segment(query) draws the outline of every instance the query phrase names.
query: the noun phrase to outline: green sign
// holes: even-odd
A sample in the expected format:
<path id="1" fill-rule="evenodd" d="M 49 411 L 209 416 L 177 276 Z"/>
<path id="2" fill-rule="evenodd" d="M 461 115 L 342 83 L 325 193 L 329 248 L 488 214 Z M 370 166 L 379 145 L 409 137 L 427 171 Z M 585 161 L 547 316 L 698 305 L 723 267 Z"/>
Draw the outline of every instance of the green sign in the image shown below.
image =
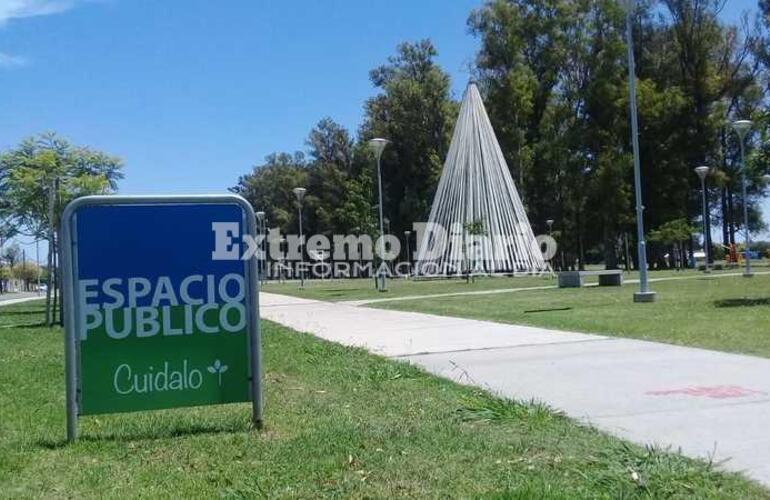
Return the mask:
<path id="1" fill-rule="evenodd" d="M 205 305 L 149 306 L 116 309 L 102 308 L 90 311 L 86 317 L 91 324 L 80 341 L 81 374 L 80 393 L 80 415 L 221 403 L 249 401 L 248 340 L 243 302 Z"/>
<path id="2" fill-rule="evenodd" d="M 254 229 L 252 208 L 238 196 L 169 198 L 89 197 L 77 200 L 66 209 L 64 222 L 67 340 L 68 434 L 74 440 L 77 415 L 85 415 L 252 401 L 255 424 L 261 424 L 261 389 L 256 268 L 253 258 L 241 258 Z"/>

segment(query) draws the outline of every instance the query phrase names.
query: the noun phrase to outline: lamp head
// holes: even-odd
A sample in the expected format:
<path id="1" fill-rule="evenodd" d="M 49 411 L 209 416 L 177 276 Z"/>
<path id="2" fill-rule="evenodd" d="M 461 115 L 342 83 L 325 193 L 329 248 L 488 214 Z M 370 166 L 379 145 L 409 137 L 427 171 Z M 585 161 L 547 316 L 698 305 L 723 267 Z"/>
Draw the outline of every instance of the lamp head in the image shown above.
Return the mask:
<path id="1" fill-rule="evenodd" d="M 732 123 L 732 127 L 742 140 L 751 128 L 754 123 L 750 120 L 737 120 Z"/>
<path id="2" fill-rule="evenodd" d="M 302 187 L 294 187 L 293 192 L 297 198 L 298 202 L 302 202 L 302 200 L 306 192 L 306 189 Z"/>
<path id="3" fill-rule="evenodd" d="M 263 211 L 257 211 L 255 214 L 257 219 L 261 222 L 264 221 L 265 216 L 265 212 Z"/>
<path id="4" fill-rule="evenodd" d="M 386 139 L 380 138 L 372 138 L 368 143 L 370 148 L 374 153 L 378 160 L 381 156 L 383 151 L 389 142 L 391 142 Z"/>
<path id="5" fill-rule="evenodd" d="M 710 167 L 706 166 L 699 166 L 694 169 L 696 173 L 702 182 L 707 177 L 710 171 Z"/>
<path id="6" fill-rule="evenodd" d="M 552 226 L 554 222 L 554 220 L 553 219 L 549 219 L 545 221 L 548 226 Z"/>

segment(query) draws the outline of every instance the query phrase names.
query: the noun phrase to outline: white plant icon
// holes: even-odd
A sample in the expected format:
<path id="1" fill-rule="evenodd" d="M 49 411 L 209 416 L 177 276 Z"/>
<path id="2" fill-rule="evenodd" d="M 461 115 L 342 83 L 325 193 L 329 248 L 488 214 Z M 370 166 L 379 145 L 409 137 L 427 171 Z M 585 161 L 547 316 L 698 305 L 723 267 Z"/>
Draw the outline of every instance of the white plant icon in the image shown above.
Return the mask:
<path id="1" fill-rule="evenodd" d="M 228 367 L 227 365 L 221 363 L 220 359 L 216 359 L 212 366 L 207 367 L 207 369 L 210 373 L 218 375 L 218 384 L 221 388 L 222 382 L 222 374 L 227 371 Z"/>

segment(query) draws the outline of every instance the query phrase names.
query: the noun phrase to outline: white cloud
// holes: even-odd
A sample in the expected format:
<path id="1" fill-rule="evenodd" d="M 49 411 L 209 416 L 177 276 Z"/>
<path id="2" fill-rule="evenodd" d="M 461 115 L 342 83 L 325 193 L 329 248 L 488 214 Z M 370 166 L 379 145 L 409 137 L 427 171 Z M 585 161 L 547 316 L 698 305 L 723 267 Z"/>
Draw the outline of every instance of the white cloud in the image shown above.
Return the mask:
<path id="1" fill-rule="evenodd" d="M 42 16 L 59 13 L 69 9 L 82 0 L 0 0 L 0 29 L 10 20 L 38 16 Z M 5 69 L 18 67 L 27 65 L 29 62 L 26 57 L 0 52 L 0 69 Z"/>
<path id="2" fill-rule="evenodd" d="M 0 26 L 13 19 L 53 14 L 65 11 L 73 7 L 77 0 L 0 0 Z"/>
<path id="3" fill-rule="evenodd" d="M 29 61 L 25 58 L 20 56 L 16 56 L 6 53 L 0 52 L 0 69 L 15 68 L 13 67 L 25 66 Z"/>

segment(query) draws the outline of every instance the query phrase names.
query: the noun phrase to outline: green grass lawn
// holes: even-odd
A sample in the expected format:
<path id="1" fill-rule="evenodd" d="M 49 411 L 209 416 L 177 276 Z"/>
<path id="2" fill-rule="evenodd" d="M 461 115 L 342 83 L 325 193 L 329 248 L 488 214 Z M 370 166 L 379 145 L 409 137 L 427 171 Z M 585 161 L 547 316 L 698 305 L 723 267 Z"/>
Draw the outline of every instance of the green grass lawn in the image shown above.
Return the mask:
<path id="1" fill-rule="evenodd" d="M 652 283 L 652 289 L 658 293 L 658 302 L 651 304 L 633 304 L 632 296 L 638 285 L 628 285 L 621 287 L 591 287 L 580 289 L 551 289 L 499 295 L 448 297 L 437 299 L 421 299 L 374 304 L 374 307 L 414 311 L 552 328 L 642 339 L 766 356 L 770 356 L 770 275 L 757 275 L 753 278 L 733 277 L 711 278 L 704 276 L 691 280 L 664 281 Z"/>
<path id="2" fill-rule="evenodd" d="M 74 444 L 64 443 L 63 343 L 61 330 L 42 327 L 42 307 L 37 303 L 0 308 L 0 457 L 0 491 L 3 497 L 116 497 L 182 498 L 239 497 L 472 497 L 476 496 L 574 498 L 681 497 L 770 498 L 769 492 L 737 475 L 716 472 L 708 464 L 632 445 L 577 424 L 540 406 L 517 404 L 431 376 L 413 367 L 336 345 L 265 322 L 266 428 L 260 432 L 249 429 L 250 406 L 245 404 L 81 418 L 81 440 Z"/>
<path id="3" fill-rule="evenodd" d="M 270 281 L 263 286 L 263 291 L 313 299 L 336 302 L 337 301 L 375 299 L 489 290 L 553 286 L 557 283 L 556 279 L 546 276 L 519 276 L 517 277 L 502 277 L 478 278 L 472 283 L 466 283 L 465 279 L 461 278 L 430 280 L 408 280 L 401 278 L 388 280 L 388 291 L 383 293 L 376 290 L 373 279 L 360 279 L 306 280 L 305 288 L 300 290 L 298 280 L 282 283 Z M 694 270 L 676 271 L 650 271 L 649 276 L 651 280 L 675 277 L 700 277 L 703 273 Z M 766 261 L 755 263 L 755 271 L 760 272 L 770 271 Z M 720 271 L 713 271 L 714 275 L 730 273 L 740 273 L 741 269 L 727 269 Z M 639 278 L 637 271 L 624 274 L 624 279 L 633 280 Z M 598 278 L 590 277 L 586 279 L 587 283 L 597 282 Z M 600 269 L 600 266 L 594 266 L 589 269 Z"/>
<path id="4" fill-rule="evenodd" d="M 422 280 L 390 279 L 387 282 L 388 291 L 383 293 L 375 289 L 374 281 L 370 279 L 307 280 L 304 289 L 299 289 L 299 282 L 293 281 L 284 283 L 268 282 L 263 286 L 262 291 L 320 300 L 333 301 L 372 299 L 418 295 L 427 295 L 473 291 L 549 286 L 554 284 L 555 280 L 546 277 L 522 276 L 523 277 L 477 278 L 474 283 L 466 283 L 465 279 Z"/>

